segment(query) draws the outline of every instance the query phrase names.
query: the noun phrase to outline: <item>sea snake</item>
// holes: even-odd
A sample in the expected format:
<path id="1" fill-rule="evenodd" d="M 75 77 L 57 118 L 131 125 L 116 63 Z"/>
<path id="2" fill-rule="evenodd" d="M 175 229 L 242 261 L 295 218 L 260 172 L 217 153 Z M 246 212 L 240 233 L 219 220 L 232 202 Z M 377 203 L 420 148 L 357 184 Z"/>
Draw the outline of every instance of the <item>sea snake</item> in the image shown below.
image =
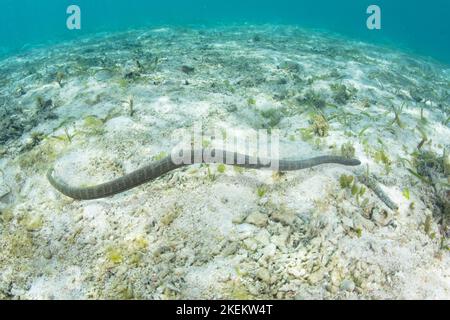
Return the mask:
<path id="1" fill-rule="evenodd" d="M 53 166 L 48 170 L 47 177 L 52 186 L 64 195 L 77 200 L 90 200 L 108 197 L 134 188 L 142 184 L 160 177 L 169 172 L 189 164 L 175 164 L 170 155 L 160 160 L 155 161 L 139 169 L 114 180 L 94 186 L 88 187 L 78 187 L 70 186 L 53 175 Z M 277 167 L 272 169 L 279 171 L 291 171 L 305 169 L 317 166 L 323 164 L 337 164 L 349 166 L 357 166 L 361 164 L 360 160 L 336 156 L 323 156 L 302 160 L 289 160 L 285 159 L 277 160 L 270 160 L 237 153 L 231 153 L 221 150 L 207 150 L 213 158 L 200 156 L 200 161 L 196 162 L 194 156 L 205 154 L 206 150 L 191 150 L 191 163 L 222 163 L 235 165 L 241 167 L 253 169 L 272 168 L 273 161 L 277 161 Z M 229 161 L 230 157 L 234 157 L 234 161 Z M 222 153 L 222 157 L 217 156 Z"/>

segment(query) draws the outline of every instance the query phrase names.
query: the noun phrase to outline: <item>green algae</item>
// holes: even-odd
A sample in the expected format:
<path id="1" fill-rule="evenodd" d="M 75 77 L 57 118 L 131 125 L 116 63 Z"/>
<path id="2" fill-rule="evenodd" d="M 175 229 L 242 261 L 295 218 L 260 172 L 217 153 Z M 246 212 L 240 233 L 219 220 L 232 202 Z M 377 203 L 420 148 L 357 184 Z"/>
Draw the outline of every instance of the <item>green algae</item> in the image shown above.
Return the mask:
<path id="1" fill-rule="evenodd" d="M 311 128 L 314 133 L 315 134 L 320 137 L 324 137 L 327 136 L 330 128 L 329 124 L 327 120 L 324 115 L 320 114 L 314 114 L 311 120 L 312 123 Z"/>
<path id="2" fill-rule="evenodd" d="M 244 281 L 241 277 L 246 275 L 244 271 L 243 273 L 239 265 L 236 268 L 236 273 L 238 274 L 238 278 L 230 280 L 224 283 L 222 292 L 223 296 L 229 299 L 236 300 L 251 300 L 256 298 L 249 292 L 249 289 L 245 286 Z"/>
<path id="3" fill-rule="evenodd" d="M 250 106 L 255 106 L 256 104 L 256 99 L 252 98 L 248 98 L 247 101 L 247 105 Z"/>
<path id="4" fill-rule="evenodd" d="M 352 142 L 348 142 L 341 145 L 341 156 L 348 158 L 354 158 L 355 154 L 355 148 Z"/>
<path id="5" fill-rule="evenodd" d="M 311 91 L 306 92 L 303 98 L 300 102 L 310 107 L 316 108 L 319 109 L 323 109 L 327 106 L 327 102 L 326 101 L 320 94 L 316 92 L 311 90 Z"/>
<path id="6" fill-rule="evenodd" d="M 259 187 L 258 185 L 256 192 L 257 190 L 257 193 L 258 197 L 262 198 L 267 193 L 268 189 L 269 188 L 265 185 L 260 185 Z"/>
<path id="7" fill-rule="evenodd" d="M 281 110 L 274 108 L 272 108 L 267 110 L 261 111 L 262 118 L 263 117 L 266 121 L 266 123 L 262 126 L 266 129 L 272 129 L 278 125 L 281 121 L 283 118 L 283 110 Z"/>
<path id="8" fill-rule="evenodd" d="M 405 199 L 410 200 L 410 190 L 408 188 L 404 188 L 402 192 L 402 196 L 403 195 Z"/>
<path id="9" fill-rule="evenodd" d="M 345 189 L 350 187 L 352 184 L 354 180 L 354 177 L 350 175 L 346 175 L 344 174 L 340 176 L 339 180 L 341 188 Z"/>
<path id="10" fill-rule="evenodd" d="M 217 168 L 217 171 L 222 174 L 226 171 L 226 166 L 223 164 L 219 164 Z"/>
<path id="11" fill-rule="evenodd" d="M 114 264 L 119 264 L 123 262 L 124 258 L 124 256 L 122 250 L 119 248 L 111 247 L 107 249 L 106 255 L 107 259 Z"/>
<path id="12" fill-rule="evenodd" d="M 331 83 L 330 88 L 333 94 L 333 98 L 335 102 L 341 105 L 345 104 L 356 95 L 357 89 L 352 86 L 347 86 L 343 84 L 339 83 L 335 83 L 337 84 L 332 84 Z"/>
<path id="13" fill-rule="evenodd" d="M 379 149 L 374 152 L 373 157 L 375 161 L 376 162 L 383 165 L 387 174 L 391 172 L 391 168 L 392 162 L 390 158 L 384 149 Z"/>
<path id="14" fill-rule="evenodd" d="M 100 135 L 104 133 L 104 123 L 102 120 L 95 116 L 91 115 L 84 117 L 83 126 L 83 132 L 88 135 Z"/>
<path id="15" fill-rule="evenodd" d="M 48 164 L 55 161 L 59 155 L 57 151 L 59 145 L 57 140 L 46 139 L 44 143 L 37 146 L 31 150 L 22 154 L 17 158 L 17 162 L 20 167 L 25 170 L 32 169 L 40 171 L 48 169 Z"/>
<path id="16" fill-rule="evenodd" d="M 167 226 L 168 226 L 173 223 L 174 220 L 182 213 L 182 209 L 176 205 L 174 206 L 166 212 L 164 214 L 161 218 L 160 221 L 162 225 Z"/>
<path id="17" fill-rule="evenodd" d="M 401 120 L 400 116 L 403 111 L 405 105 L 403 102 L 403 104 L 399 106 L 391 105 L 391 109 L 394 114 L 394 119 L 390 124 L 390 126 L 397 124 L 398 127 L 402 129 L 406 127 L 405 126 Z"/>

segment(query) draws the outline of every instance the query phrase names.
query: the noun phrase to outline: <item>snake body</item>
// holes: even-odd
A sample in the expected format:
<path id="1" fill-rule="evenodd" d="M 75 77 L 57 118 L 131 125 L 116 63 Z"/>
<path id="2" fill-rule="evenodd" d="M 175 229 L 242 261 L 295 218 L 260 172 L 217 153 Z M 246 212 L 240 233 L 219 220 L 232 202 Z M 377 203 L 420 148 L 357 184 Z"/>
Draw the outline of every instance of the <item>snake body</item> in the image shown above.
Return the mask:
<path id="1" fill-rule="evenodd" d="M 137 170 L 111 181 L 90 187 L 75 187 L 67 184 L 53 175 L 53 167 L 48 170 L 47 177 L 53 187 L 63 194 L 71 198 L 79 200 L 89 200 L 103 198 L 115 195 L 131 189 L 162 176 L 169 172 L 189 164 L 178 164 L 173 161 L 170 155 L 160 160 L 155 161 Z M 212 159 L 201 157 L 201 163 L 224 163 L 251 169 L 255 169 L 270 168 L 273 161 L 247 155 L 236 153 L 231 153 L 221 150 L 211 150 Z M 311 168 L 323 164 L 328 164 L 332 163 L 349 166 L 356 166 L 361 164 L 359 160 L 336 156 L 321 156 L 303 160 L 285 160 L 287 159 L 275 160 L 279 163 L 275 170 L 282 171 L 291 171 Z M 204 154 L 205 150 L 191 150 L 191 163 L 198 163 L 195 158 L 200 152 L 200 155 Z M 233 161 L 229 162 L 230 154 Z M 216 156 L 222 154 L 222 158 Z M 215 159 L 222 159 L 218 161 Z"/>

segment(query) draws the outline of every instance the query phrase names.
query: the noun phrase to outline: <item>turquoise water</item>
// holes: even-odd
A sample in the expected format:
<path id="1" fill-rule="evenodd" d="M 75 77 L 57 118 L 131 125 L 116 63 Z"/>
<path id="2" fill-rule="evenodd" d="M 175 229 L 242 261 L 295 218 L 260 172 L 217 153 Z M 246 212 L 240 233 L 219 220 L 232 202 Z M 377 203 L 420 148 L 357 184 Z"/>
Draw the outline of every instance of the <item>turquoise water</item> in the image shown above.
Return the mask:
<path id="1" fill-rule="evenodd" d="M 200 25 L 207 25 L 238 23 L 256 23 L 293 24 L 305 27 L 329 30 L 357 39 L 369 42 L 387 44 L 437 59 L 445 63 L 450 64 L 450 25 L 447 20 L 450 15 L 450 0 L 438 0 L 423 1 L 415 0 L 319 0 L 315 1 L 299 0 L 280 0 L 276 1 L 260 0 L 169 0 L 165 1 L 119 0 L 1 0 L 0 21 L 0 53 L 5 54 L 20 52 L 31 46 L 42 45 L 73 39 L 80 36 L 101 31 L 113 31 L 159 25 L 170 25 L 185 26 L 193 24 Z M 369 31 L 366 27 L 366 9 L 371 4 L 378 4 L 382 10 L 382 31 Z M 66 27 L 66 8 L 72 4 L 78 5 L 82 12 L 82 31 L 69 31 Z"/>

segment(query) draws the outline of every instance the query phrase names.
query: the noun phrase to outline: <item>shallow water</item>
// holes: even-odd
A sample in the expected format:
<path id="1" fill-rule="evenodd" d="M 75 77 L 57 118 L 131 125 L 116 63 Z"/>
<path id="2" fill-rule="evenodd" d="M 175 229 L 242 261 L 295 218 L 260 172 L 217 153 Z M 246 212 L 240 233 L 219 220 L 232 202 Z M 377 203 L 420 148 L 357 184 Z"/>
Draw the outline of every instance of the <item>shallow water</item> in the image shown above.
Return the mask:
<path id="1" fill-rule="evenodd" d="M 324 0 L 314 2 L 299 0 L 280 0 L 275 3 L 269 0 L 250 0 L 210 1 L 204 0 L 182 1 L 177 0 L 165 1 L 150 1 L 132 0 L 128 1 L 88 0 L 69 1 L 49 0 L 36 1 L 30 0 L 15 1 L 11 0 L 3 0 L 0 15 L 1 26 L 0 33 L 0 52 L 16 52 L 33 45 L 44 45 L 50 42 L 56 42 L 75 38 L 82 34 L 88 34 L 101 31 L 108 32 L 164 24 L 182 26 L 193 24 L 211 25 L 237 23 L 258 23 L 295 24 L 303 27 L 324 29 L 336 32 L 371 43 L 382 43 L 411 50 L 420 54 L 433 57 L 450 63 L 450 26 L 447 22 L 450 9 L 450 3 L 445 0 L 431 0 L 424 4 L 421 0 L 402 0 L 394 1 L 384 0 L 374 1 L 346 0 L 342 1 Z M 81 7 L 83 25 L 80 31 L 67 31 L 65 24 L 67 16 L 66 9 L 71 3 Z M 382 29 L 377 31 L 369 31 L 366 26 L 366 8 L 372 4 L 378 4 L 382 10 Z"/>
<path id="2" fill-rule="evenodd" d="M 362 27 L 350 17 L 361 11 L 347 0 L 342 6 L 319 7 L 297 5 L 299 15 L 283 0 L 276 8 L 265 2 L 214 4 L 199 1 L 169 9 L 166 5 L 147 4 L 145 10 L 132 0 L 127 7 L 107 6 L 80 1 L 84 17 L 81 32 L 57 31 L 63 19 L 47 19 L 39 32 L 28 24 L 17 26 L 31 12 L 59 12 L 64 6 L 32 6 L 11 13 L 16 3 L 6 2 L 7 35 L 1 37 L 5 55 L 0 62 L 0 217 L 0 298 L 45 299 L 93 299 L 97 298 L 150 299 L 193 299 L 198 298 L 267 299 L 369 299 L 450 298 L 449 224 L 450 220 L 450 69 L 446 63 L 445 44 L 434 40 L 449 34 L 430 5 L 429 30 L 438 30 L 433 41 L 415 28 L 415 39 L 409 39 L 400 22 L 388 29 L 392 14 L 401 8 L 386 3 L 385 28 L 377 35 Z M 237 138 L 236 151 L 254 156 L 260 147 L 244 140 L 262 128 L 271 134 L 270 150 L 281 159 L 304 159 L 325 155 L 360 159 L 362 165 L 353 167 L 332 163 L 297 171 L 257 170 L 222 164 L 195 164 L 174 170 L 154 180 L 111 197 L 89 201 L 76 201 L 58 192 L 47 182 L 46 170 L 53 165 L 55 177 L 72 186 L 86 188 L 114 179 L 169 156 L 173 147 L 224 148 L 222 143 Z M 103 12 L 100 24 L 90 12 Z M 419 12 L 412 6 L 407 12 L 412 18 Z M 203 136 L 195 136 L 198 128 Z"/>

